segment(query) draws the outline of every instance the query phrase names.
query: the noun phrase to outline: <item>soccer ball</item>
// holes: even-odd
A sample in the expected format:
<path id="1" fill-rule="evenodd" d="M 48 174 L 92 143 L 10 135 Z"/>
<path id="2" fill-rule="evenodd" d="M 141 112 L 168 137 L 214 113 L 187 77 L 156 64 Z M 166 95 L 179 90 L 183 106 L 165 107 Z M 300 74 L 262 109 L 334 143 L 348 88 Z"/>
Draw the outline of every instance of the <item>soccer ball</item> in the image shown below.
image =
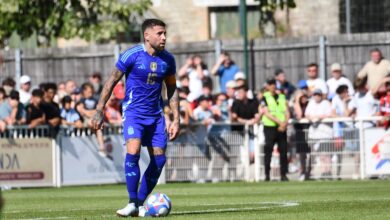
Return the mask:
<path id="1" fill-rule="evenodd" d="M 171 202 L 168 196 L 164 194 L 160 193 L 155 193 L 153 194 L 152 194 L 147 198 L 145 206 L 146 206 L 146 209 L 149 216 L 158 217 L 160 217 L 167 216 L 171 210 Z"/>

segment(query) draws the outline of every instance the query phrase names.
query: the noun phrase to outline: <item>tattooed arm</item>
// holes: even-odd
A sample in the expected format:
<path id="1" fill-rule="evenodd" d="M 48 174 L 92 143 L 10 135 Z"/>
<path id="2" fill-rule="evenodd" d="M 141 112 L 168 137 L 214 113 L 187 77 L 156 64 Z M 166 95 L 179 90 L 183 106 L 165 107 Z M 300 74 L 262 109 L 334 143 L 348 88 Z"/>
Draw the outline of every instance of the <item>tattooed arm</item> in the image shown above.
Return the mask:
<path id="1" fill-rule="evenodd" d="M 113 90 L 115 86 L 120 80 L 122 78 L 123 74 L 121 71 L 116 68 L 114 68 L 109 79 L 106 82 L 101 93 L 99 101 L 96 108 L 96 112 L 92 119 L 92 124 L 94 129 L 101 129 L 103 124 L 104 115 L 103 111 L 106 104 L 111 95 Z"/>
<path id="2" fill-rule="evenodd" d="M 176 86 L 176 79 L 174 75 L 172 75 L 165 78 L 165 82 L 167 89 L 167 94 L 170 108 L 173 114 L 173 121 L 168 126 L 169 140 L 174 140 L 177 136 L 179 132 L 180 126 L 179 102 L 179 98 L 178 93 Z"/>

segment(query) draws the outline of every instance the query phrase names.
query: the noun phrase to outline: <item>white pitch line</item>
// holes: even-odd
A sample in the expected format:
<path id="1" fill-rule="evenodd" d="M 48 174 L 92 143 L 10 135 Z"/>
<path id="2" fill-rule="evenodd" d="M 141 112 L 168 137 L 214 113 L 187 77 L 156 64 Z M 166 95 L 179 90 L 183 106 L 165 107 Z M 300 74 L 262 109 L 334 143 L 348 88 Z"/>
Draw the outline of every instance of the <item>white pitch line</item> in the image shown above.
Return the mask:
<path id="1" fill-rule="evenodd" d="M 38 218 L 31 218 L 17 219 L 20 220 L 40 220 L 55 219 L 70 219 L 70 217 L 66 217 L 64 216 L 62 217 L 52 217 Z"/>

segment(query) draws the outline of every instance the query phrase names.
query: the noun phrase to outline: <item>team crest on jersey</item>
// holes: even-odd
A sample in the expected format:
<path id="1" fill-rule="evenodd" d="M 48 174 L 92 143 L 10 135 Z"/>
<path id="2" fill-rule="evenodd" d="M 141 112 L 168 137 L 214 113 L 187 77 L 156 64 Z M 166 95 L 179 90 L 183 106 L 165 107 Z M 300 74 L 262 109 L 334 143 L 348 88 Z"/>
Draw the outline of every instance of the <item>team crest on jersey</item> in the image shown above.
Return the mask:
<path id="1" fill-rule="evenodd" d="M 150 68 L 154 73 L 157 69 L 157 63 L 155 62 L 151 62 L 150 64 Z"/>

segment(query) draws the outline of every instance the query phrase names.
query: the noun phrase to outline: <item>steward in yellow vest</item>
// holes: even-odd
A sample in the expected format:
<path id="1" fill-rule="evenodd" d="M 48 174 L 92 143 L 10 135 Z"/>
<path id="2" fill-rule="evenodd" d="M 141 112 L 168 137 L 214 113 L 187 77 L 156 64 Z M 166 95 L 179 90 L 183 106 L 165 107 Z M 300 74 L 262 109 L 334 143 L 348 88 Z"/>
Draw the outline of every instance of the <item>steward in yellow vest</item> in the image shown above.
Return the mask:
<path id="1" fill-rule="evenodd" d="M 264 150 L 265 156 L 264 161 L 266 181 L 270 181 L 270 166 L 273 149 L 275 144 L 277 144 L 280 156 L 281 181 L 289 181 L 286 175 L 288 171 L 287 148 L 287 134 L 286 132 L 288 120 L 290 117 L 290 115 L 286 99 L 284 95 L 276 93 L 276 83 L 274 79 L 268 79 L 267 82 L 267 92 L 265 92 L 261 104 L 262 122 L 264 126 L 264 131 L 265 141 Z"/>

